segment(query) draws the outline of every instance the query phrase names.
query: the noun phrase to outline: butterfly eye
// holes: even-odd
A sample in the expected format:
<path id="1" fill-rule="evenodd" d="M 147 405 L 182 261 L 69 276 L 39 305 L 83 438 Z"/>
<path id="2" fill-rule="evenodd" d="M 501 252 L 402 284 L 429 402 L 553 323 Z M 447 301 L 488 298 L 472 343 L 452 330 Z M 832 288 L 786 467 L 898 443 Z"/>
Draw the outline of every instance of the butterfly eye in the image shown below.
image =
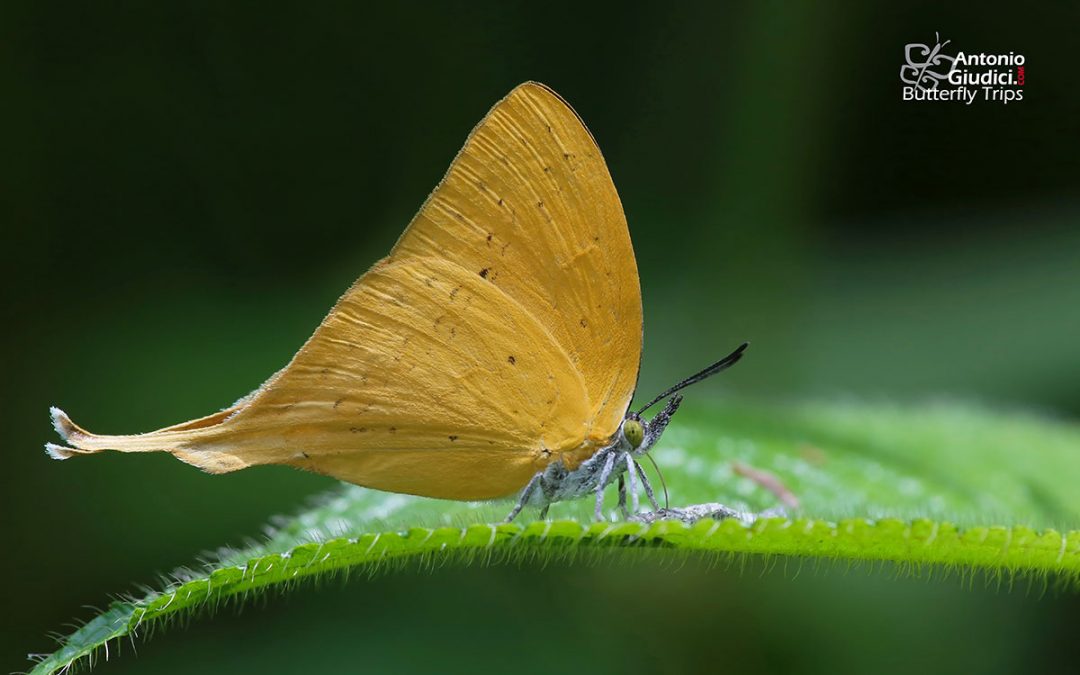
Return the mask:
<path id="1" fill-rule="evenodd" d="M 624 422 L 623 429 L 624 436 L 633 448 L 638 448 L 643 441 L 644 431 L 642 424 L 638 421 L 633 419 L 629 419 Z"/>

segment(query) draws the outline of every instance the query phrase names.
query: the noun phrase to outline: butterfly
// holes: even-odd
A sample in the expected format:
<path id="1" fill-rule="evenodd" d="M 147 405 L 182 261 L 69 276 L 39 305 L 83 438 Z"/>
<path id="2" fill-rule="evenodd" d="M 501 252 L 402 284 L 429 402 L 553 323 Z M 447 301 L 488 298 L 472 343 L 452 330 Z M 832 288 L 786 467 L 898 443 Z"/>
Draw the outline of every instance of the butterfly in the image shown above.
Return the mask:
<path id="1" fill-rule="evenodd" d="M 110 436 L 87 433 L 58 408 L 51 409 L 54 426 L 67 445 L 46 444 L 46 450 L 55 460 L 103 451 L 164 452 L 213 474 L 267 464 L 288 465 L 379 490 L 455 500 L 487 500 L 518 495 L 509 522 L 527 505 L 539 506 L 543 518 L 553 502 L 594 494 L 598 520 L 605 488 L 618 479 L 621 511 L 627 516 L 625 475 L 637 510 L 639 477 L 654 508 L 659 508 L 650 484 L 638 461 L 655 444 L 682 400 L 676 392 L 737 362 L 746 345 L 703 371 L 675 385 L 635 412 L 629 410 L 638 379 L 643 335 L 642 303 L 636 262 L 621 202 L 596 142 L 574 110 L 547 86 L 528 81 L 512 90 L 475 127 L 445 175 L 390 252 L 351 286 L 289 363 L 250 394 L 220 412 L 148 433 Z M 666 407 L 647 422 L 640 414 L 668 396 Z"/>

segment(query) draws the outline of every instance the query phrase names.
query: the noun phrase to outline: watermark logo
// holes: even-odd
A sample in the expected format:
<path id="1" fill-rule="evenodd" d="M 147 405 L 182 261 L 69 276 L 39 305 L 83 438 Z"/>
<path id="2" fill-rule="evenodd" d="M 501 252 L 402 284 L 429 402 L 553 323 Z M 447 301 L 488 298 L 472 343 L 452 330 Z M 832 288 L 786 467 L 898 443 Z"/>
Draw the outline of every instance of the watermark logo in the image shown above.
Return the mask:
<path id="1" fill-rule="evenodd" d="M 907 44 L 904 49 L 904 63 L 899 70 L 902 84 L 902 101 L 943 101 L 962 102 L 969 106 L 978 100 L 1007 104 L 1023 100 L 1023 88 L 1025 81 L 1025 56 L 1011 51 L 1007 53 L 958 52 L 953 54 L 947 48 L 951 40 L 942 41 L 937 33 L 933 45 L 918 43 Z"/>
<path id="2" fill-rule="evenodd" d="M 943 52 L 944 47 L 952 41 L 940 42 L 940 38 L 935 34 L 935 43 L 932 48 L 926 44 L 912 43 L 905 46 L 905 64 L 901 67 L 900 74 L 901 81 L 922 90 L 937 89 L 942 81 L 947 79 L 955 61 L 954 57 Z"/>

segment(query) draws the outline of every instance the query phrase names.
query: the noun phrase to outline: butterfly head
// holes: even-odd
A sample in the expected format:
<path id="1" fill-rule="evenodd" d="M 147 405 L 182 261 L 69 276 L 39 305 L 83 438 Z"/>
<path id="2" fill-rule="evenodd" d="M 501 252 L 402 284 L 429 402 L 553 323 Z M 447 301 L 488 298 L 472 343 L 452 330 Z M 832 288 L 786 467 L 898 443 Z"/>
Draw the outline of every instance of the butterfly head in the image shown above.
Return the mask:
<path id="1" fill-rule="evenodd" d="M 740 359 L 749 344 L 744 342 L 732 353 L 705 369 L 685 379 L 661 393 L 637 411 L 628 411 L 620 428 L 618 440 L 634 455 L 645 455 L 663 431 L 668 421 L 678 407 L 682 396 L 674 396 L 681 390 L 728 368 Z M 653 432 L 650 437 L 650 423 L 641 418 L 641 413 L 662 400 L 671 397 L 667 407 L 663 412 L 657 414 L 652 420 Z M 644 442 L 648 436 L 649 442 Z"/>
<path id="2" fill-rule="evenodd" d="M 642 419 L 639 413 L 629 411 L 626 416 L 620 428 L 619 440 L 624 447 L 628 446 L 630 455 L 639 457 L 643 456 L 648 458 L 655 468 L 662 484 L 665 498 L 665 508 L 667 508 L 668 500 L 668 490 L 662 474 L 655 460 L 647 453 L 657 438 L 650 438 L 647 444 L 646 439 L 649 435 L 649 423 Z M 642 471 L 640 465 L 636 465 L 637 472 L 646 483 L 645 475 Z M 661 432 L 666 424 L 666 421 L 660 421 L 658 428 Z M 651 488 L 646 487 L 646 492 L 651 496 Z"/>
<path id="3" fill-rule="evenodd" d="M 625 419 L 621 428 L 621 435 L 626 444 L 629 445 L 631 452 L 635 452 L 641 447 L 645 437 L 647 423 L 636 413 L 630 412 Z"/>

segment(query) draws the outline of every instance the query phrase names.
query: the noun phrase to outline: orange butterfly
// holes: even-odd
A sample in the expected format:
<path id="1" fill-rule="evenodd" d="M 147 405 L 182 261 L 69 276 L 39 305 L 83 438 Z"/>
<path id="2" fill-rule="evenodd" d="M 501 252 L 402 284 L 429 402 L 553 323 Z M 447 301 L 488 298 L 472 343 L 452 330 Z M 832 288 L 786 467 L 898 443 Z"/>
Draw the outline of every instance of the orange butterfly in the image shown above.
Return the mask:
<path id="1" fill-rule="evenodd" d="M 475 128 L 444 177 L 388 255 L 352 285 L 289 364 L 251 394 L 221 412 L 145 434 L 120 436 L 94 435 L 77 426 L 58 408 L 51 409 L 55 428 L 68 445 L 46 444 L 47 453 L 57 459 L 111 449 L 126 452 L 163 451 L 214 474 L 265 464 L 284 464 L 380 490 L 459 500 L 481 500 L 520 494 L 508 521 L 531 503 L 545 511 L 550 503 L 594 493 L 599 520 L 604 488 L 618 478 L 622 513 L 627 514 L 623 474 L 627 473 L 636 510 L 638 476 L 656 509 L 652 488 L 637 461 L 658 439 L 682 399 L 677 395 L 648 423 L 639 414 L 663 398 L 738 361 L 746 344 L 719 362 L 661 394 L 638 412 L 628 412 L 638 375 L 642 341 L 642 307 L 636 263 L 623 210 L 600 150 L 577 114 L 552 90 L 531 81 L 514 88 Z"/>

